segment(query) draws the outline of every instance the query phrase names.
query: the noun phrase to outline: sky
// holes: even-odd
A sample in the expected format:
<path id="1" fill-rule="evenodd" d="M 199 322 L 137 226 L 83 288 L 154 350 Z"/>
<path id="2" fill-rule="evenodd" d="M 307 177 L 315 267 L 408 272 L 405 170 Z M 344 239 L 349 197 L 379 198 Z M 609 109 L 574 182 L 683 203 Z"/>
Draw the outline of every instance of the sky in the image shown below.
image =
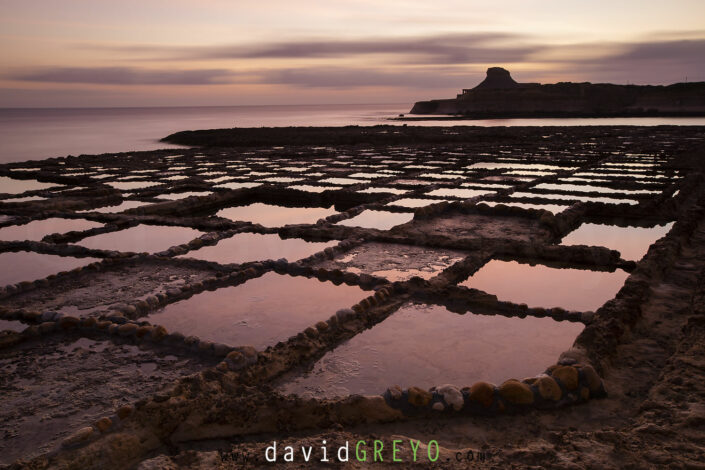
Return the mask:
<path id="1" fill-rule="evenodd" d="M 705 80 L 705 0 L 636 1 L 570 0 L 422 0 L 296 0 L 0 0 L 0 107 L 196 106 L 233 105 L 374 103 L 400 103 L 435 98 L 447 98 L 480 82 L 489 66 L 507 67 L 518 82 L 552 83 L 557 81 L 656 84 Z"/>

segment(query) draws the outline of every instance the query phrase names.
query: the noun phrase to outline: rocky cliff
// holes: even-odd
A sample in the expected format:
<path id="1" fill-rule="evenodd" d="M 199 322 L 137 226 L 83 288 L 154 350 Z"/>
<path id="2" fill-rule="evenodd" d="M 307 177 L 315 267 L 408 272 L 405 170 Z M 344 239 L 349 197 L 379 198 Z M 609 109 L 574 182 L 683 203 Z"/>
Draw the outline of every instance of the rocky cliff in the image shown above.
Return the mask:
<path id="1" fill-rule="evenodd" d="M 514 81 L 507 70 L 497 67 L 488 69 L 486 79 L 473 89 L 466 89 L 454 99 L 445 99 L 416 102 L 409 114 L 460 115 L 473 118 L 546 117 L 606 117 L 629 116 L 705 116 L 705 82 L 679 83 L 666 86 L 651 86 L 579 83 L 564 82 L 553 84 L 520 83 Z"/>

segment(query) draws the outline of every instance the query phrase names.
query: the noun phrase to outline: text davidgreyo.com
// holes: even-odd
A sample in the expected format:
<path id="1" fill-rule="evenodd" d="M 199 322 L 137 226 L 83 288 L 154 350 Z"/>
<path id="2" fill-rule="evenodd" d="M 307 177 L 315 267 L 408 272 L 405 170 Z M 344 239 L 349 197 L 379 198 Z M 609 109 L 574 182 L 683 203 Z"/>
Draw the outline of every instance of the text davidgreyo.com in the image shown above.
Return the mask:
<path id="1" fill-rule="evenodd" d="M 318 445 L 288 445 L 275 441 L 265 448 L 264 455 L 253 456 L 234 452 L 229 453 L 221 452 L 220 458 L 224 461 L 245 461 L 253 459 L 270 463 L 285 462 L 321 462 L 326 463 L 355 462 L 384 462 L 391 463 L 414 462 L 437 462 L 441 457 L 440 446 L 436 440 L 430 440 L 426 443 L 414 439 L 405 440 L 397 439 L 384 441 L 376 439 L 361 439 L 356 441 L 346 441 L 342 444 L 329 445 L 325 439 Z M 490 459 L 490 452 L 465 450 L 461 452 L 455 452 L 452 458 L 458 462 L 472 462 L 481 463 Z M 448 456 L 443 460 L 450 460 Z"/>

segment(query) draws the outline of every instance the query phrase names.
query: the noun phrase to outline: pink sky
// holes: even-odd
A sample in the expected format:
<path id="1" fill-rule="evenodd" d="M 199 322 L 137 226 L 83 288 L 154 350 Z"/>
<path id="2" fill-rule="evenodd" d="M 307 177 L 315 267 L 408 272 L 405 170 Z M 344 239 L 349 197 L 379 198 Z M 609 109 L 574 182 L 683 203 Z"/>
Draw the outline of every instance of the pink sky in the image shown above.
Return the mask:
<path id="1" fill-rule="evenodd" d="M 519 0 L 496 2 L 463 0 L 413 1 L 340 0 L 335 2 L 301 0 L 297 2 L 234 0 L 90 0 L 1 0 L 0 5 L 0 107 L 219 105 L 402 102 L 454 96 L 459 88 L 475 86 L 490 66 L 508 67 L 517 81 L 577 81 L 666 84 L 681 81 L 705 81 L 705 2 L 700 0 L 656 1 L 549 0 L 534 2 Z"/>

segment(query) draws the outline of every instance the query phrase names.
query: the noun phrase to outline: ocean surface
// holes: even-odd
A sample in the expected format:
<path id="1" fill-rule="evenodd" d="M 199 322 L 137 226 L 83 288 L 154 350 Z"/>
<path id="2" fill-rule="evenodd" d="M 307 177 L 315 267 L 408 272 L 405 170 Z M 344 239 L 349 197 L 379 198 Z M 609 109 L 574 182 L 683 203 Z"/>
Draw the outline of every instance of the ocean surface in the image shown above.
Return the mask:
<path id="1" fill-rule="evenodd" d="M 179 147 L 158 142 L 162 138 L 177 131 L 186 130 L 238 127 L 303 126 L 342 126 L 346 125 L 405 124 L 388 119 L 409 111 L 411 103 L 378 105 L 319 105 L 195 107 L 19 109 L 0 109 L 0 163 L 14 162 L 72 155 L 148 150 Z M 503 120 L 419 121 L 408 122 L 408 125 L 452 126 L 457 125 L 499 126 L 554 125 L 659 125 L 664 124 L 687 125 L 705 125 L 705 118 L 599 118 L 595 119 L 507 119 Z"/>

